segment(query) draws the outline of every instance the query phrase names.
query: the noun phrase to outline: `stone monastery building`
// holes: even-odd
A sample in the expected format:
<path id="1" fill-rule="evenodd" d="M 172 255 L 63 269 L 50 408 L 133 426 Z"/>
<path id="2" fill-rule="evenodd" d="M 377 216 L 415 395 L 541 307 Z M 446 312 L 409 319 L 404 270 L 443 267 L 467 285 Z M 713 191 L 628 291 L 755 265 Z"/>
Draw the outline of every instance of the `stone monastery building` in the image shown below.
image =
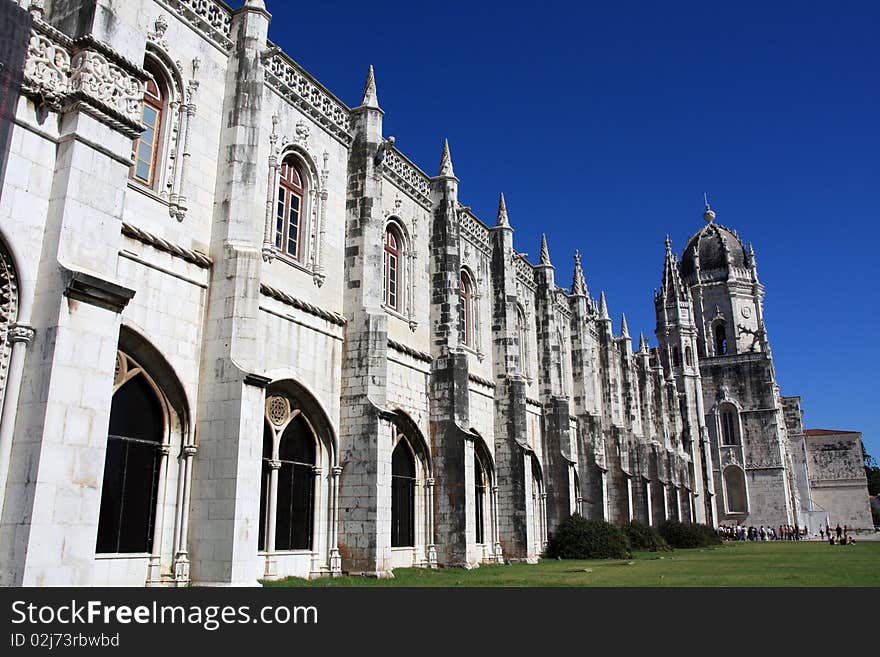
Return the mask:
<path id="1" fill-rule="evenodd" d="M 754 253 L 709 210 L 679 257 L 667 239 L 660 291 L 655 298 L 657 348 L 629 335 L 625 319 L 614 325 L 603 296 L 590 294 L 578 255 L 570 291 L 559 287 L 545 239 L 535 264 L 517 251 L 503 196 L 493 221 L 484 222 L 462 204 L 447 143 L 436 173 L 425 174 L 386 138 L 372 68 L 359 106 L 350 109 L 266 38 L 271 18 L 262 0 L 248 0 L 238 9 L 210 0 L 0 0 L 32 22 L 0 206 L 0 583 L 6 585 L 255 585 L 259 579 L 350 572 L 384 576 L 401 566 L 469 566 L 505 560 L 535 562 L 555 528 L 572 513 L 622 523 L 634 518 L 653 525 L 670 518 L 714 524 L 823 524 L 827 513 L 812 504 L 807 453 L 798 398 L 780 398 L 763 317 L 763 295 Z"/>

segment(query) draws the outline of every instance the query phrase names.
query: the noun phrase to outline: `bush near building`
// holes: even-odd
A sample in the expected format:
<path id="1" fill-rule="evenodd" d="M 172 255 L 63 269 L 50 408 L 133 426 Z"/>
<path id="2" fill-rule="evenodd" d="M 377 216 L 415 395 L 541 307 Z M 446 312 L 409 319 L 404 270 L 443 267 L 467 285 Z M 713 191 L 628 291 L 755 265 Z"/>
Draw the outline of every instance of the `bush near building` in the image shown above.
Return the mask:
<path id="1" fill-rule="evenodd" d="M 628 539 L 631 550 L 639 550 L 655 552 L 661 552 L 670 551 L 673 549 L 669 544 L 659 533 L 655 528 L 635 520 L 631 520 L 628 524 L 624 525 L 623 529 Z"/>
<path id="2" fill-rule="evenodd" d="M 568 518 L 550 538 L 546 555 L 551 558 L 572 559 L 600 559 L 604 558 L 617 559 L 631 557 L 627 536 L 620 528 L 607 522 L 586 519 L 576 514 Z"/>
<path id="3" fill-rule="evenodd" d="M 722 541 L 715 529 L 706 525 L 694 523 L 684 523 L 674 520 L 667 520 L 658 527 L 659 534 L 674 548 L 696 548 L 720 545 Z"/>

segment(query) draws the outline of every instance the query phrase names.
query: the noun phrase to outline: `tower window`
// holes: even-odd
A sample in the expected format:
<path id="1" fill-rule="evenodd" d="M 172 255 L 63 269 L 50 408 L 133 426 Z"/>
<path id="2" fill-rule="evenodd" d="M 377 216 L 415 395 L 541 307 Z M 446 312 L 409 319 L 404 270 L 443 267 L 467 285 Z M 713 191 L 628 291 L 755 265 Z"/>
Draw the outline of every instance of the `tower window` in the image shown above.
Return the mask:
<path id="1" fill-rule="evenodd" d="M 384 302 L 387 307 L 394 310 L 400 310 L 400 293 L 401 287 L 400 254 L 402 242 L 399 232 L 390 225 L 386 230 L 385 238 L 383 272 L 384 284 Z"/>
<path id="2" fill-rule="evenodd" d="M 693 365 L 692 351 L 690 346 L 685 346 L 685 363 L 688 367 Z"/>
<path id="3" fill-rule="evenodd" d="M 680 350 L 678 346 L 673 346 L 673 361 L 674 367 L 681 367 L 681 355 Z"/>
<path id="4" fill-rule="evenodd" d="M 467 273 L 462 271 L 460 276 L 459 299 L 459 318 L 461 342 L 468 347 L 474 347 L 473 304 L 473 288 L 471 280 Z"/>
<path id="5" fill-rule="evenodd" d="M 289 157 L 284 160 L 281 168 L 276 211 L 276 222 L 275 245 L 280 251 L 298 259 L 302 258 L 303 225 L 305 190 L 304 178 L 294 157 Z"/>
<path id="6" fill-rule="evenodd" d="M 415 546 L 415 491 L 416 477 L 414 457 L 405 438 L 401 438 L 392 454 L 392 496 L 391 513 L 392 517 L 391 536 L 391 547 Z"/>
<path id="7" fill-rule="evenodd" d="M 726 331 L 726 327 L 724 323 L 717 323 L 714 330 L 715 346 L 715 356 L 727 355 L 728 351 L 728 343 Z"/>
<path id="8" fill-rule="evenodd" d="M 722 444 L 726 446 L 735 445 L 739 444 L 739 438 L 737 410 L 732 404 L 727 403 L 722 405 L 720 414 L 721 424 Z"/>

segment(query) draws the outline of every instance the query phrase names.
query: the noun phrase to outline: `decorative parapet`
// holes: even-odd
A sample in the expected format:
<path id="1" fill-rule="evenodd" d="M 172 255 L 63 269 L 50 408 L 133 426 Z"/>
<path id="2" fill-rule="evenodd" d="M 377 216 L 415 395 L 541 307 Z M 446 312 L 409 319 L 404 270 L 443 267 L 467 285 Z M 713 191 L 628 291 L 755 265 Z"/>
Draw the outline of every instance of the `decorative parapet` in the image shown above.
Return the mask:
<path id="1" fill-rule="evenodd" d="M 412 357 L 416 359 L 428 363 L 432 363 L 433 359 L 430 355 L 402 344 L 389 338 L 387 342 L 388 347 L 394 350 Z"/>
<path id="2" fill-rule="evenodd" d="M 393 147 L 385 151 L 385 156 L 383 160 L 384 171 L 385 175 L 424 208 L 430 210 L 432 206 L 430 195 L 430 178 L 399 151 Z"/>
<path id="3" fill-rule="evenodd" d="M 459 213 L 459 221 L 462 236 L 469 240 L 475 247 L 487 254 L 491 254 L 491 245 L 489 237 L 489 228 L 481 221 L 468 209 L 462 209 Z"/>
<path id="4" fill-rule="evenodd" d="M 211 267 L 213 263 L 212 259 L 206 255 L 197 251 L 186 249 L 161 238 L 148 232 L 127 223 L 123 223 L 121 233 L 126 236 L 191 263 L 201 268 L 207 269 Z"/>
<path id="5" fill-rule="evenodd" d="M 530 263 L 525 258 L 522 254 L 515 254 L 513 259 L 516 270 L 517 281 L 533 292 L 536 290 L 536 285 L 534 279 L 534 269 Z"/>
<path id="6" fill-rule="evenodd" d="M 305 302 L 277 289 L 261 283 L 260 288 L 261 294 L 269 297 L 338 326 L 345 326 L 347 320 L 341 315 L 332 311 L 328 311 L 309 303 Z"/>
<path id="7" fill-rule="evenodd" d="M 225 52 L 229 52 L 232 48 L 231 31 L 232 10 L 223 3 L 212 0 L 156 0 L 162 5 L 175 14 L 211 42 Z"/>
<path id="8" fill-rule="evenodd" d="M 569 297 L 565 289 L 557 287 L 555 298 L 557 312 L 569 320 L 572 316 L 572 313 L 569 302 Z"/>
<path id="9" fill-rule="evenodd" d="M 264 56 L 267 83 L 272 87 L 284 98 L 300 109 L 331 134 L 346 144 L 351 143 L 350 124 L 350 109 L 307 73 L 296 63 L 271 43 L 270 48 Z"/>
<path id="10" fill-rule="evenodd" d="M 140 67 L 129 61 L 110 47 L 87 36 L 74 40 L 40 19 L 33 20 L 31 37 L 25 62 L 22 92 L 41 105 L 63 112 L 81 109 L 133 139 L 142 132 L 141 111 L 145 81 L 150 75 Z"/>

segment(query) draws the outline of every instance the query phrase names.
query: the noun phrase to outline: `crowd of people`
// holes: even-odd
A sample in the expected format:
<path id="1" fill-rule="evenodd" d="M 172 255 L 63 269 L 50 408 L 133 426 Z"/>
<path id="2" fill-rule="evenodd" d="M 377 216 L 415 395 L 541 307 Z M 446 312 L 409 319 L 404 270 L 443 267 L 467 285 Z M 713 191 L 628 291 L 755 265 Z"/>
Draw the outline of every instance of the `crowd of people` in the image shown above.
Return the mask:
<path id="1" fill-rule="evenodd" d="M 739 525 L 720 525 L 717 531 L 723 540 L 734 541 L 792 541 L 811 540 L 807 526 L 801 527 L 794 525 L 782 525 L 778 527 L 767 527 L 763 525 L 759 527 Z M 818 534 L 813 537 L 823 541 L 827 539 L 831 545 L 851 545 L 855 543 L 854 538 L 849 534 L 847 524 L 842 527 L 838 524 L 833 531 L 827 524 L 818 530 Z"/>

